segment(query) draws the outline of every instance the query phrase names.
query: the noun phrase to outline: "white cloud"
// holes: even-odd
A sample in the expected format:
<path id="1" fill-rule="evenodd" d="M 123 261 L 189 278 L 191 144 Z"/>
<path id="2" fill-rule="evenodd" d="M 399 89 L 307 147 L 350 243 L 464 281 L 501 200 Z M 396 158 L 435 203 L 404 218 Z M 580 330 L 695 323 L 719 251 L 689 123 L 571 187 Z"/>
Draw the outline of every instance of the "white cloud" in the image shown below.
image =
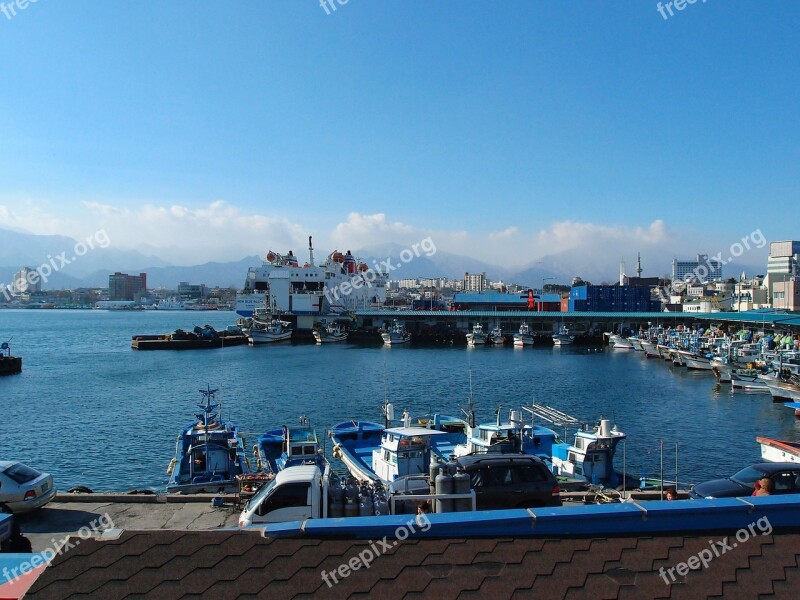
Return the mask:
<path id="1" fill-rule="evenodd" d="M 429 236 L 436 245 L 437 249 L 453 252 L 459 252 L 468 246 L 471 237 L 466 231 L 446 231 L 420 228 L 400 222 L 390 222 L 384 213 L 365 215 L 352 211 L 348 216 L 346 221 L 336 225 L 331 234 L 331 240 L 341 247 L 354 248 L 363 248 L 388 243 L 410 246 Z"/>
<path id="2" fill-rule="evenodd" d="M 567 221 L 552 223 L 548 229 L 542 230 L 537 234 L 537 241 L 542 249 L 553 248 L 560 250 L 566 250 L 578 247 L 594 247 L 598 244 L 623 242 L 631 245 L 657 246 L 675 237 L 674 233 L 670 232 L 663 220 L 656 220 L 646 227 L 633 227 L 613 226 Z"/>
<path id="3" fill-rule="evenodd" d="M 168 206 L 148 204 L 132 209 L 103 203 L 86 201 L 82 203 L 86 209 L 109 234 L 117 245 L 134 248 L 146 244 L 156 252 L 161 248 L 164 259 L 185 261 L 189 259 L 194 264 L 211 260 L 234 260 L 242 258 L 242 251 L 264 254 L 269 247 L 280 248 L 297 245 L 305 240 L 306 232 L 304 227 L 279 216 L 248 213 L 223 201 L 215 201 L 206 206 L 194 208 L 176 204 Z"/>
<path id="4" fill-rule="evenodd" d="M 511 226 L 500 232 L 493 232 L 488 235 L 489 240 L 500 240 L 507 239 L 513 237 L 518 233 L 519 233 L 519 229 L 515 226 Z"/>

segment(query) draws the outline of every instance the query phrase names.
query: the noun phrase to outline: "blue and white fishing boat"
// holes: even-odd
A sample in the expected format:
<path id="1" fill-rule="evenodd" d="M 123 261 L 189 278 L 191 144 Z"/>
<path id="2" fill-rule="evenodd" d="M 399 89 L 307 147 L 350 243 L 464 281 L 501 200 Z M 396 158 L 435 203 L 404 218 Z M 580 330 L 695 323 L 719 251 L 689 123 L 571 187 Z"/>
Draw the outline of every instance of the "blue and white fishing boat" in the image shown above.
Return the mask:
<path id="1" fill-rule="evenodd" d="M 502 453 L 506 454 L 521 453 L 535 455 L 547 461 L 551 461 L 553 445 L 562 442 L 554 430 L 542 426 L 525 422 L 520 411 L 511 410 L 507 422 L 501 422 L 502 405 L 498 408 L 496 421 L 475 425 L 474 411 L 470 403 L 465 411 L 468 416 L 469 428 L 466 443 L 458 446 L 455 450 L 455 456 L 462 456 L 471 454 Z M 529 409 L 523 406 L 523 411 Z"/>
<path id="2" fill-rule="evenodd" d="M 623 483 L 623 478 L 614 468 L 613 462 L 618 443 L 626 438 L 625 434 L 617 430 L 616 425 L 612 428 L 609 420 L 601 418 L 598 424 L 591 428 L 586 424 L 575 434 L 575 441 L 571 444 L 566 442 L 553 445 L 553 452 L 552 461 L 554 472 L 558 475 L 584 478 L 588 483 L 601 484 L 607 487 L 615 487 Z"/>
<path id="3" fill-rule="evenodd" d="M 271 429 L 260 435 L 254 448 L 254 456 L 257 461 L 257 472 L 275 473 L 288 467 L 309 464 L 318 465 L 323 472 L 327 463 L 317 435 L 307 416 L 302 416 L 300 420 L 300 426 L 282 426 Z"/>
<path id="4" fill-rule="evenodd" d="M 377 423 L 356 421 L 339 423 L 333 427 L 330 434 L 334 444 L 334 458 L 340 458 L 353 476 L 361 480 L 379 480 L 388 483 L 401 476 L 427 473 L 432 456 L 446 460 L 455 453 L 456 447 L 466 441 L 467 422 L 454 417 L 439 415 L 414 419 L 405 411 L 400 426 L 392 426 L 394 411 L 391 402 L 383 405 L 385 422 L 383 426 Z"/>
<path id="5" fill-rule="evenodd" d="M 199 406 L 202 411 L 196 415 L 198 421 L 186 426 L 177 438 L 175 455 L 167 471 L 171 474 L 167 489 L 168 493 L 215 493 L 234 492 L 239 489 L 235 476 L 249 473 L 250 469 L 245 456 L 243 441 L 236 426 L 223 420 L 219 410 L 220 404 L 212 403 L 216 391 L 208 387 L 204 390 L 200 390 L 204 400 Z"/>

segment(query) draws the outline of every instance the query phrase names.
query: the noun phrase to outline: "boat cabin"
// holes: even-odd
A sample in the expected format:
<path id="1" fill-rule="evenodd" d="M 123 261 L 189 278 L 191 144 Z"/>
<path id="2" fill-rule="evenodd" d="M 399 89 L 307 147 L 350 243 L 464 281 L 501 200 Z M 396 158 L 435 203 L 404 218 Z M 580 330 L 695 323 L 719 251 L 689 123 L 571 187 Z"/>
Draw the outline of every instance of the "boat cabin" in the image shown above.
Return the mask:
<path id="1" fill-rule="evenodd" d="M 552 458 L 554 474 L 559 474 L 585 478 L 590 483 L 611 486 L 619 485 L 620 478 L 614 469 L 613 462 L 617 444 L 627 436 L 623 433 L 618 431 L 615 426 L 611 428 L 609 419 L 601 419 L 599 424 L 590 430 L 586 425 L 576 433 L 573 445 L 566 443 L 554 444 Z"/>
<path id="2" fill-rule="evenodd" d="M 427 474 L 429 469 L 432 439 L 438 436 L 447 436 L 446 432 L 426 428 L 409 426 L 388 429 L 384 430 L 379 448 L 373 450 L 372 467 L 375 474 L 382 480 L 386 482 L 391 482 L 401 476 Z"/>

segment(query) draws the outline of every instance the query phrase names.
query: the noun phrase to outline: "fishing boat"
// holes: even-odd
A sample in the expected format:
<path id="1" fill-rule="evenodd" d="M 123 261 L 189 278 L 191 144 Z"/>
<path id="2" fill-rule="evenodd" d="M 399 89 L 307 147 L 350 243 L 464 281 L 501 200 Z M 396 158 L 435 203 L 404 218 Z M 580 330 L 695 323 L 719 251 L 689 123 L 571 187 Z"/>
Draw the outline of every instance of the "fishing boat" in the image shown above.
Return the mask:
<path id="1" fill-rule="evenodd" d="M 272 343 L 291 339 L 293 331 L 290 327 L 291 323 L 275 318 L 274 318 L 268 321 L 253 320 L 248 340 L 251 345 L 260 344 Z"/>
<path id="2" fill-rule="evenodd" d="M 515 347 L 534 346 L 534 337 L 527 322 L 522 322 L 518 332 L 513 335 L 513 343 Z"/>
<path id="3" fill-rule="evenodd" d="M 334 443 L 334 457 L 341 459 L 352 475 L 360 480 L 378 480 L 388 483 L 401 476 L 413 474 L 427 473 L 432 456 L 437 460 L 447 460 L 454 453 L 457 446 L 465 442 L 467 423 L 461 419 L 442 415 L 436 415 L 412 419 L 406 410 L 399 425 L 394 420 L 394 411 L 392 403 L 383 403 L 384 425 L 372 422 L 352 421 L 336 424 L 331 430 L 331 438 Z"/>
<path id="4" fill-rule="evenodd" d="M 499 346 L 505 344 L 505 337 L 500 326 L 497 326 L 492 329 L 486 343 L 490 343 Z"/>
<path id="5" fill-rule="evenodd" d="M 625 338 L 619 335 L 611 333 L 606 333 L 609 339 L 609 343 L 610 347 L 614 349 L 627 350 L 633 350 L 634 348 L 633 344 Z"/>
<path id="6" fill-rule="evenodd" d="M 552 336 L 553 342 L 555 346 L 559 346 L 568 345 L 572 344 L 574 340 L 574 336 L 570 335 L 568 328 L 562 325 L 557 333 Z"/>
<path id="7" fill-rule="evenodd" d="M 800 402 L 800 386 L 796 382 L 797 380 L 793 378 L 788 381 L 778 378 L 774 379 L 763 379 L 772 396 L 773 402 Z"/>
<path id="8" fill-rule="evenodd" d="M 640 339 L 641 346 L 647 358 L 659 358 L 660 356 L 657 342 L 653 340 Z"/>
<path id="9" fill-rule="evenodd" d="M 495 421 L 476 425 L 474 412 L 471 403 L 465 412 L 468 417 L 469 428 L 467 432 L 467 442 L 455 447 L 455 456 L 463 456 L 473 454 L 500 453 L 504 454 L 513 453 L 521 453 L 535 455 L 547 461 L 551 461 L 553 444 L 563 442 L 553 430 L 542 426 L 525 422 L 521 411 L 510 409 L 507 421 L 501 421 L 502 406 L 498 407 Z M 522 407 L 523 411 L 529 409 Z"/>
<path id="10" fill-rule="evenodd" d="M 466 334 L 467 344 L 471 346 L 485 345 L 487 341 L 488 335 L 484 332 L 483 327 L 481 323 L 476 323 L 473 327 L 470 333 Z"/>
<path id="11" fill-rule="evenodd" d="M 774 462 L 787 462 L 800 463 L 800 442 L 773 439 L 759 436 L 755 438 L 761 447 L 761 456 L 765 461 Z"/>
<path id="12" fill-rule="evenodd" d="M 394 319 L 390 327 L 381 333 L 381 337 L 386 345 L 395 345 L 407 343 L 411 341 L 411 334 L 406 330 L 405 326 L 396 319 Z"/>
<path id="13" fill-rule="evenodd" d="M 168 469 L 170 479 L 167 488 L 168 493 L 217 493 L 234 492 L 238 490 L 237 475 L 249 474 L 250 470 L 245 454 L 243 441 L 236 426 L 223 420 L 219 409 L 221 405 L 213 402 L 216 391 L 208 387 L 204 390 L 200 390 L 204 400 L 199 405 L 201 412 L 196 415 L 198 420 L 185 427 L 177 439 L 175 455 Z"/>
<path id="14" fill-rule="evenodd" d="M 642 338 L 638 336 L 634 335 L 627 338 L 628 341 L 632 346 L 635 351 L 644 351 L 643 342 Z"/>
<path id="15" fill-rule="evenodd" d="M 317 343 L 333 343 L 346 341 L 349 332 L 338 323 L 331 323 L 329 324 L 325 324 L 313 330 L 314 337 Z"/>
<path id="16" fill-rule="evenodd" d="M 259 436 L 253 450 L 254 456 L 257 462 L 257 472 L 275 473 L 288 467 L 301 465 L 316 464 L 324 471 L 327 461 L 316 433 L 307 416 L 302 416 L 299 426 L 282 426 L 271 429 Z"/>
<path id="17" fill-rule="evenodd" d="M 597 425 L 591 427 L 586 424 L 576 433 L 572 444 L 566 442 L 553 445 L 552 463 L 555 474 L 583 478 L 586 482 L 594 484 L 601 484 L 608 487 L 615 487 L 623 483 L 623 478 L 614 468 L 613 462 L 617 446 L 627 436 L 623 433 L 618 431 L 616 425 L 612 429 L 610 421 L 601 417 Z"/>

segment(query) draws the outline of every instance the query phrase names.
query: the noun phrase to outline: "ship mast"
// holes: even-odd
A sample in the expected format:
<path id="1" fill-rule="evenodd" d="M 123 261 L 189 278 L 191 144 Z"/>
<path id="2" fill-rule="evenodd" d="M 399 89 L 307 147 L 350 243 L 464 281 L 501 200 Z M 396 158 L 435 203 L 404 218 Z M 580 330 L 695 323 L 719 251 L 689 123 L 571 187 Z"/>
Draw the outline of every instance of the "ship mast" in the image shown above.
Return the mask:
<path id="1" fill-rule="evenodd" d="M 311 267 L 315 266 L 314 261 L 313 249 L 312 242 L 312 236 L 309 236 L 309 247 L 308 245 L 309 253 L 309 263 Z"/>

